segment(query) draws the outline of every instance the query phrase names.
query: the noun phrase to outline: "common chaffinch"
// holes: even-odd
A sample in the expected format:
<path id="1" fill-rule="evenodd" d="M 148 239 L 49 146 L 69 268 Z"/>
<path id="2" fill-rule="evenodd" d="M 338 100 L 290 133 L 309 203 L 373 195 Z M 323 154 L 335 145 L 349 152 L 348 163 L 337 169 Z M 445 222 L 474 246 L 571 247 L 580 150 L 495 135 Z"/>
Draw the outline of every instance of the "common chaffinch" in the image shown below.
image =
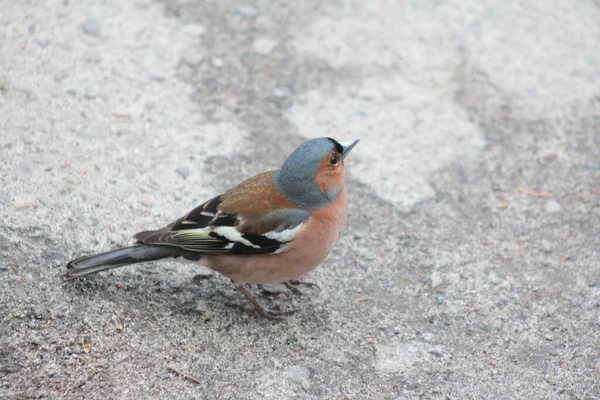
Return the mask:
<path id="1" fill-rule="evenodd" d="M 180 258 L 201 263 L 207 267 L 231 279 L 236 288 L 247 297 L 261 315 L 272 318 L 299 310 L 277 311 L 263 307 L 244 287 L 245 283 L 261 284 L 287 282 L 313 269 L 325 259 L 340 237 L 346 222 L 345 158 L 359 140 L 339 141 L 329 138 L 317 138 L 304 143 L 287 158 L 280 169 L 257 175 L 206 202 L 164 228 L 134 234 L 135 245 L 100 254 L 79 258 L 68 263 L 66 277 L 79 277 L 126 265 L 169 258 Z"/>

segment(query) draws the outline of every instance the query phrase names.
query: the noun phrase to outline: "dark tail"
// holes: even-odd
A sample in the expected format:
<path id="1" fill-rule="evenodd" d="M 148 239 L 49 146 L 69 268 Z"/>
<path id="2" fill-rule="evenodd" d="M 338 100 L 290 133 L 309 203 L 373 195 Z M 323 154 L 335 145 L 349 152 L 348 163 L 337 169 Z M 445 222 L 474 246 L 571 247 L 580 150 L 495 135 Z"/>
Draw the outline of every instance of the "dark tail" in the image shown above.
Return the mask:
<path id="1" fill-rule="evenodd" d="M 72 261 L 67 264 L 68 271 L 65 276 L 69 278 L 80 277 L 106 270 L 132 264 L 158 260 L 170 257 L 178 257 L 183 255 L 182 251 L 176 247 L 164 246 L 150 246 L 142 244 L 94 255 L 79 258 Z"/>

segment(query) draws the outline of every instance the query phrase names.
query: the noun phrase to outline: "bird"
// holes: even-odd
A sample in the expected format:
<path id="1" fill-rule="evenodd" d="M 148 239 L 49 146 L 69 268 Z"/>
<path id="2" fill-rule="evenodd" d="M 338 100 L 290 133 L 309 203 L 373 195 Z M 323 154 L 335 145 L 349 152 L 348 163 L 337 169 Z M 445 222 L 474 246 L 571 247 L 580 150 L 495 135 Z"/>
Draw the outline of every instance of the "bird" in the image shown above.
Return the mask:
<path id="1" fill-rule="evenodd" d="M 326 137 L 320 137 L 305 142 L 295 149 L 278 170 L 261 173 L 212 198 L 163 228 L 135 233 L 133 245 L 99 254 L 78 258 L 67 263 L 66 278 L 76 278 L 127 265 L 174 258 L 199 263 L 230 279 L 237 290 L 249 300 L 257 312 L 266 318 L 279 319 L 300 309 L 283 311 L 270 309 L 260 304 L 246 289 L 245 284 L 258 284 L 298 282 L 297 278 L 315 268 L 327 257 L 342 234 L 347 221 L 347 198 L 345 180 L 345 159 L 360 140 L 339 141 Z"/>

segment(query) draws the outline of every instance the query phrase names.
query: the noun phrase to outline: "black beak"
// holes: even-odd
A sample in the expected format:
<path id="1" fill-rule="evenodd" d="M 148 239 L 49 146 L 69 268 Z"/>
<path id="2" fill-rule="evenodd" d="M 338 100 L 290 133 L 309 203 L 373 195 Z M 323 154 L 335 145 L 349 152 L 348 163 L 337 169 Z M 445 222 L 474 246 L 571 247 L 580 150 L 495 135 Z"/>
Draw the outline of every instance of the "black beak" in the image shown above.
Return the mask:
<path id="1" fill-rule="evenodd" d="M 346 141 L 338 141 L 338 142 L 342 147 L 343 149 L 341 157 L 343 161 L 347 155 L 359 141 L 360 140 L 350 140 Z"/>

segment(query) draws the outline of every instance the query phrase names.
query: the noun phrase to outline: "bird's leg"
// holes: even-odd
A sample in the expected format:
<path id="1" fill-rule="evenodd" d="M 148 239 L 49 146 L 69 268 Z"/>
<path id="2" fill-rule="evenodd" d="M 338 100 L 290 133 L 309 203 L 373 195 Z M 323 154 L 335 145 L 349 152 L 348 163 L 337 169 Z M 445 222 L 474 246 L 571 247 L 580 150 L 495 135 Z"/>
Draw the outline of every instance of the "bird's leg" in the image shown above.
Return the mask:
<path id="1" fill-rule="evenodd" d="M 305 285 L 311 287 L 315 287 L 320 290 L 320 288 L 317 284 L 296 279 L 293 279 L 283 283 L 289 288 L 289 289 L 296 293 L 302 294 L 302 291 L 297 288 L 296 285 Z"/>
<path id="2" fill-rule="evenodd" d="M 280 311 L 272 310 L 262 306 L 246 289 L 242 284 L 236 284 L 235 286 L 237 290 L 238 290 L 247 297 L 247 298 L 253 305 L 256 310 L 263 316 L 270 319 L 281 319 L 285 315 L 289 315 L 296 312 L 301 310 L 300 308 L 284 311 Z"/>

